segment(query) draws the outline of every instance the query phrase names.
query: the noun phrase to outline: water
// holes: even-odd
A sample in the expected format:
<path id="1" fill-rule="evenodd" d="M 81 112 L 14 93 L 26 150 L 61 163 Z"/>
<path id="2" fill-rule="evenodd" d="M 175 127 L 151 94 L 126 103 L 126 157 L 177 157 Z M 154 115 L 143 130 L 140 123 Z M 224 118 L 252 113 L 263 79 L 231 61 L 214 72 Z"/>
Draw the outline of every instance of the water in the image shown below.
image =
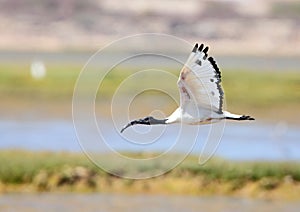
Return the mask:
<path id="1" fill-rule="evenodd" d="M 220 144 L 215 155 L 230 160 L 300 160 L 300 130 L 299 126 L 289 126 L 285 123 L 269 124 L 264 124 L 257 122 L 233 123 L 227 122 Z M 51 120 L 44 121 L 40 120 L 32 121 L 8 120 L 2 120 L 0 123 L 0 149 L 22 149 L 38 151 L 61 151 L 82 152 L 81 146 L 77 139 L 74 127 L 72 121 L 62 120 Z M 102 123 L 100 127 L 104 127 L 106 141 L 109 146 L 117 151 L 139 151 L 143 148 L 147 148 L 152 151 L 164 151 L 175 143 L 175 135 L 179 126 L 168 126 L 160 138 L 149 147 L 139 144 L 132 144 L 122 138 L 116 129 Z M 206 134 L 209 130 L 209 125 L 200 127 L 199 135 L 193 151 L 194 155 L 200 153 L 205 141 Z M 99 146 L 98 141 L 93 141 L 94 135 L 87 130 L 86 132 L 92 142 L 85 145 L 92 149 Z M 147 132 L 149 126 L 139 126 L 136 130 Z M 128 135 L 135 134 L 134 130 L 126 132 Z M 102 151 L 106 148 L 101 148 L 102 143 L 97 151 Z M 157 126 L 155 130 L 161 130 L 161 126 Z M 194 129 L 193 126 L 188 126 L 188 129 Z M 187 132 L 187 142 L 189 142 L 189 136 Z M 149 133 L 151 136 L 156 133 Z M 146 141 L 147 136 L 142 140 Z"/>
<path id="2" fill-rule="evenodd" d="M 145 195 L 131 195 L 109 194 L 58 194 L 52 193 L 50 194 L 28 194 L 24 195 L 20 194 L 10 194 L 1 196 L 0 201 L 0 210 L 3 211 L 65 211 L 95 211 L 100 212 L 104 211 L 119 212 L 134 211 L 153 211 L 157 212 L 164 211 L 185 212 L 212 211 L 261 211 L 268 212 L 287 211 L 285 212 L 299 211 L 300 203 L 296 202 L 270 201 L 227 197 L 203 197 L 181 196 Z"/>

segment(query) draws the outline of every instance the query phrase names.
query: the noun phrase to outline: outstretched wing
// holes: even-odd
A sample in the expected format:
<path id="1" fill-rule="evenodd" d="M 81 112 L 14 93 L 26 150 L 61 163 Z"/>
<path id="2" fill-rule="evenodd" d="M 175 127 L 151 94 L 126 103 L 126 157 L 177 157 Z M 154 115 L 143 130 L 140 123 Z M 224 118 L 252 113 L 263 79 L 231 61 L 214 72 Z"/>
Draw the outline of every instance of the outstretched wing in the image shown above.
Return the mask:
<path id="1" fill-rule="evenodd" d="M 193 49 L 186 63 L 180 72 L 180 76 L 178 81 L 178 85 L 180 92 L 180 103 L 182 108 L 190 101 L 196 101 L 197 106 L 200 107 L 213 110 L 218 113 L 222 114 L 223 99 L 224 94 L 223 90 L 221 86 L 221 74 L 217 65 L 215 61 L 212 57 L 208 57 L 208 45 L 206 48 L 202 43 L 199 47 L 197 43 Z"/>

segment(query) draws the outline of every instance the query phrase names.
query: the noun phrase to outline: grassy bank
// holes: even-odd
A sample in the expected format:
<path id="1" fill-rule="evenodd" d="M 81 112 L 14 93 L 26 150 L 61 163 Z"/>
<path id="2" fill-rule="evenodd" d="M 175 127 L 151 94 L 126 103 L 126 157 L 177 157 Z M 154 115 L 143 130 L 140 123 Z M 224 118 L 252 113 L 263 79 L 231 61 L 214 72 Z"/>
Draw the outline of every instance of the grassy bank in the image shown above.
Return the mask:
<path id="1" fill-rule="evenodd" d="M 294 111 L 298 109 L 300 105 L 300 74 L 296 71 L 275 72 L 265 71 L 223 70 L 222 74 L 223 80 L 223 86 L 226 92 L 226 97 L 227 107 L 238 113 L 244 113 L 244 111 L 260 119 L 274 120 L 275 118 L 299 124 L 299 120 L 295 119 Z M 36 80 L 31 77 L 29 72 L 30 68 L 28 64 L 0 64 L 0 93 L 3 103 L 0 107 L 1 111 L 11 111 L 10 108 L 15 105 L 21 105 L 21 109 L 25 111 L 31 109 L 36 104 L 44 102 L 54 107 L 55 111 L 59 111 L 55 108 L 70 108 L 74 87 L 78 76 L 82 67 L 77 65 L 67 64 L 51 64 L 47 65 L 47 75 L 44 79 Z M 96 99 L 99 105 L 109 105 L 112 96 L 121 82 L 135 71 L 129 70 L 113 70 L 105 79 L 100 86 L 101 91 Z M 166 90 L 170 90 L 177 94 L 177 88 L 176 81 L 173 83 L 165 83 L 164 80 L 148 74 L 147 77 L 142 77 L 138 84 L 132 83 L 121 91 L 124 98 L 137 90 L 141 90 L 141 85 L 149 84 L 153 87 L 159 87 L 163 86 Z M 157 100 L 162 102 L 164 113 L 169 114 L 177 106 L 168 102 L 163 103 L 167 97 L 158 92 L 149 92 L 143 96 L 148 99 L 154 96 Z M 143 112 L 147 113 L 153 109 L 153 105 L 143 103 Z M 179 70 L 170 70 L 176 77 L 179 73 Z M 10 113 L 4 112 L 4 116 Z M 40 108 L 47 108 L 42 105 Z M 137 104 L 136 108 L 140 108 Z M 110 111 L 110 106 L 107 110 Z M 61 111 L 61 114 L 65 111 Z"/>
<path id="2" fill-rule="evenodd" d="M 253 71 L 241 70 L 222 70 L 222 83 L 225 90 L 227 99 L 233 105 L 238 104 L 242 106 L 248 105 L 260 107 L 280 104 L 300 104 L 300 95 L 298 91 L 300 90 L 300 76 L 298 71 L 294 71 L 274 72 L 262 70 Z M 41 98 L 47 98 L 50 100 L 68 97 L 72 97 L 73 92 L 76 81 L 82 68 L 81 66 L 69 64 L 51 64 L 47 65 L 47 74 L 45 78 L 39 80 L 33 79 L 30 75 L 30 68 L 28 64 L 0 64 L 0 91 L 2 96 Z M 140 69 L 127 70 L 121 69 L 114 69 L 103 79 L 103 95 L 109 97 L 113 94 L 123 80 Z M 163 84 L 166 88 L 177 89 L 177 84 L 165 83 L 165 79 L 157 78 L 154 81 L 151 74 L 147 72 L 146 77 L 139 78 L 141 84 L 145 83 L 158 86 Z M 140 87 L 133 87 L 139 85 L 132 85 L 132 87 L 126 87 L 125 93 L 129 93 L 133 90 Z M 175 75 L 175 77 L 179 75 L 179 70 L 165 70 Z M 107 71 L 100 68 L 95 68 L 95 72 Z M 91 77 L 93 78 L 97 75 Z"/>
<path id="3" fill-rule="evenodd" d="M 72 191 L 81 192 L 110 192 L 133 193 L 177 194 L 188 195 L 226 195 L 278 199 L 276 198 L 291 199 L 300 199 L 300 163 L 283 162 L 279 163 L 271 162 L 231 162 L 218 159 L 211 160 L 203 166 L 198 165 L 196 157 L 189 157 L 184 162 L 174 169 L 166 174 L 158 177 L 145 180 L 135 180 L 125 179 L 108 174 L 91 163 L 85 156 L 80 154 L 40 152 L 12 151 L 6 151 L 2 150 L 0 153 L 0 192 L 38 192 L 51 191 L 68 192 Z M 142 169 L 138 169 L 144 173 L 151 172 L 152 170 Z M 131 171 L 130 167 L 123 167 L 123 171 Z M 109 155 L 102 155 L 102 157 L 109 161 Z"/>

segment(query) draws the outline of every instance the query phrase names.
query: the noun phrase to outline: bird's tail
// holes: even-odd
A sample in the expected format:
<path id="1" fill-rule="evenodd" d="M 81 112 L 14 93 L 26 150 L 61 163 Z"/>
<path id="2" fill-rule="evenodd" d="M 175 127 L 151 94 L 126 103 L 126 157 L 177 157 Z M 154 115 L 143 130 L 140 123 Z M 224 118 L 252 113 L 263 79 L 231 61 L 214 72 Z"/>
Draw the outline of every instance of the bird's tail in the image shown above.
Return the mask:
<path id="1" fill-rule="evenodd" d="M 238 121 L 245 120 L 256 120 L 252 117 L 247 115 L 240 115 L 229 113 L 231 112 L 224 111 L 225 119 L 234 120 L 240 120 Z"/>

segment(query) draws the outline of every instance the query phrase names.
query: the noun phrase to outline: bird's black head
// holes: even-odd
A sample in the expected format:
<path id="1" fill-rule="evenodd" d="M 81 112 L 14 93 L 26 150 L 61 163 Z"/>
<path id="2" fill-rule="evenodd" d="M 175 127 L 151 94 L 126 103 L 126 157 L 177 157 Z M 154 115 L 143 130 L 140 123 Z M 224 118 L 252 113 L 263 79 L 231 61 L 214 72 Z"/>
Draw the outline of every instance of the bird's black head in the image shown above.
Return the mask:
<path id="1" fill-rule="evenodd" d="M 144 118 L 143 121 L 150 125 L 165 124 L 166 124 L 167 119 L 157 119 L 151 116 L 148 116 Z"/>
<path id="2" fill-rule="evenodd" d="M 154 117 L 150 116 L 145 117 L 144 119 L 140 120 L 145 124 L 152 125 L 150 124 L 154 123 L 154 119 L 155 121 Z"/>

